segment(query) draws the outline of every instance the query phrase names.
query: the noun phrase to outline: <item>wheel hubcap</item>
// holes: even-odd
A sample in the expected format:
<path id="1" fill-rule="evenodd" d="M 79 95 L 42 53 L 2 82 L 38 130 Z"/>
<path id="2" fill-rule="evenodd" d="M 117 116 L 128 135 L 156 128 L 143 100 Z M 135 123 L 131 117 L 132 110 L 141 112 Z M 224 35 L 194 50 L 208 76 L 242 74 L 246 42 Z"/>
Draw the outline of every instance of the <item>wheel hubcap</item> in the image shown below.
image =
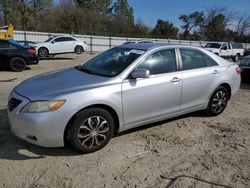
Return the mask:
<path id="1" fill-rule="evenodd" d="M 81 48 L 79 47 L 76 48 L 76 53 L 81 53 Z"/>
<path id="2" fill-rule="evenodd" d="M 215 95 L 212 101 L 212 111 L 216 112 L 214 113 L 219 113 L 223 111 L 226 105 L 227 101 L 227 97 L 225 92 L 223 91 L 218 91 Z"/>
<path id="3" fill-rule="evenodd" d="M 109 125 L 107 121 L 107 120 L 100 116 L 92 116 L 84 121 L 81 125 L 79 129 L 77 137 L 80 144 L 85 147 L 90 148 L 96 147 L 102 144 L 106 139 L 108 135 L 109 129 Z"/>
<path id="4" fill-rule="evenodd" d="M 40 56 L 45 57 L 43 56 L 47 56 L 47 50 L 45 49 L 40 49 Z"/>

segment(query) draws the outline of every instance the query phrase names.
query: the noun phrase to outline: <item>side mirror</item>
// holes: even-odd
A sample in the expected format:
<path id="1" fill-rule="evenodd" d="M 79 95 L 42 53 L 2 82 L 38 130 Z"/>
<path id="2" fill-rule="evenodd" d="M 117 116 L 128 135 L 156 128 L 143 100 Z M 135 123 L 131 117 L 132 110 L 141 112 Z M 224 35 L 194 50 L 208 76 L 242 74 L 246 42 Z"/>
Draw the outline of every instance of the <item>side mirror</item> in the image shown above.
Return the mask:
<path id="1" fill-rule="evenodd" d="M 56 42 L 53 40 L 50 42 L 53 44 Z"/>
<path id="2" fill-rule="evenodd" d="M 227 50 L 227 47 L 226 46 L 221 49 L 226 50 Z"/>
<path id="3" fill-rule="evenodd" d="M 131 77 L 134 79 L 139 78 L 149 78 L 150 74 L 150 71 L 146 69 L 136 69 L 131 73 Z"/>

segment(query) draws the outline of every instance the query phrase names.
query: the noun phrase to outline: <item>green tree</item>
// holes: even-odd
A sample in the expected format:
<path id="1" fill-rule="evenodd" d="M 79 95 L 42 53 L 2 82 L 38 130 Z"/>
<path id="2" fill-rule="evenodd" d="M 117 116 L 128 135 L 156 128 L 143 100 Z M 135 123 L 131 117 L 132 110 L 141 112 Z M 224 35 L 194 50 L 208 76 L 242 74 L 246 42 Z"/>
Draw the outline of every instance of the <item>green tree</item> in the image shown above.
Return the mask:
<path id="1" fill-rule="evenodd" d="M 207 38 L 207 40 L 218 41 L 225 40 L 226 38 L 225 34 L 226 34 L 227 29 L 226 26 L 225 15 L 221 14 L 218 15 L 212 18 L 210 22 L 206 25 L 205 35 Z"/>
<path id="2" fill-rule="evenodd" d="M 179 18 L 184 24 L 180 27 L 183 29 L 184 29 L 183 37 L 186 38 L 189 36 L 192 29 L 195 29 L 196 36 L 200 30 L 201 26 L 202 28 L 204 24 L 204 13 L 202 12 L 197 11 L 187 15 L 180 15 Z"/>
<path id="3" fill-rule="evenodd" d="M 124 36 L 132 33 L 133 32 L 134 22 L 133 8 L 131 7 L 130 6 L 127 0 L 116 0 L 118 1 L 114 3 L 113 8 L 113 14 L 108 30 L 112 31 L 111 32 L 111 34 L 118 35 L 122 35 Z"/>
<path id="4" fill-rule="evenodd" d="M 37 30 L 37 29 L 43 20 L 44 18 L 49 12 L 52 9 L 53 5 L 53 0 L 31 0 L 30 4 L 33 17 L 33 30 Z"/>
<path id="5" fill-rule="evenodd" d="M 155 37 L 164 38 L 177 38 L 178 28 L 173 25 L 173 23 L 159 19 L 158 20 L 156 26 L 154 27 L 152 31 L 152 35 Z"/>

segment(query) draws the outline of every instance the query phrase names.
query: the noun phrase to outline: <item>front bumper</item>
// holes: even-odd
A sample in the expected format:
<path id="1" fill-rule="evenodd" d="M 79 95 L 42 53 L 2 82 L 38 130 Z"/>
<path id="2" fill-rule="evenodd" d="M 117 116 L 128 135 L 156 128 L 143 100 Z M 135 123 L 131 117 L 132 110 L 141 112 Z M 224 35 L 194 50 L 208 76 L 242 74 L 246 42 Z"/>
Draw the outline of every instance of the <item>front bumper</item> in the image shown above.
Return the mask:
<path id="1" fill-rule="evenodd" d="M 14 98 L 23 101 L 16 107 L 11 112 L 8 107 L 8 115 L 10 124 L 11 132 L 18 137 L 24 140 L 33 144 L 45 147 L 64 147 L 64 131 L 68 121 L 71 117 L 71 114 L 66 113 L 58 111 L 38 113 L 22 113 L 20 112 L 25 105 L 30 102 L 28 99 L 20 95 L 13 91 L 10 94 L 9 99 Z"/>

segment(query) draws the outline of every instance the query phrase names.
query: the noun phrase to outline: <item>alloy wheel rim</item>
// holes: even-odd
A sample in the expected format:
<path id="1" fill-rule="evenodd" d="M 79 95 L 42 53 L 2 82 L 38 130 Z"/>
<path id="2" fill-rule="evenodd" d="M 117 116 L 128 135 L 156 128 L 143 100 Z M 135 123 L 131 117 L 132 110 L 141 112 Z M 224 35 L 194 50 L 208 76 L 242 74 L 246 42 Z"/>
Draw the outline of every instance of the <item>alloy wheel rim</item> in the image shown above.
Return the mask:
<path id="1" fill-rule="evenodd" d="M 24 68 L 24 64 L 19 62 L 20 61 L 15 60 L 13 64 L 14 64 L 14 68 L 15 66 L 18 70 L 22 69 L 21 70 Z"/>
<path id="2" fill-rule="evenodd" d="M 212 107 L 211 107 L 213 112 L 218 113 L 222 112 L 225 108 L 227 101 L 227 97 L 225 92 L 221 90 L 217 92 L 214 97 L 212 101 Z"/>
<path id="3" fill-rule="evenodd" d="M 76 53 L 81 53 L 81 47 L 76 47 Z"/>
<path id="4" fill-rule="evenodd" d="M 47 56 L 47 50 L 45 49 L 40 49 L 40 56 L 44 57 Z"/>
<path id="5" fill-rule="evenodd" d="M 106 119 L 100 116 L 93 116 L 86 119 L 80 126 L 77 135 L 78 141 L 80 144 L 81 145 L 88 148 L 93 148 L 98 146 L 105 142 L 105 141 L 107 138 L 109 131 L 109 125 Z"/>

